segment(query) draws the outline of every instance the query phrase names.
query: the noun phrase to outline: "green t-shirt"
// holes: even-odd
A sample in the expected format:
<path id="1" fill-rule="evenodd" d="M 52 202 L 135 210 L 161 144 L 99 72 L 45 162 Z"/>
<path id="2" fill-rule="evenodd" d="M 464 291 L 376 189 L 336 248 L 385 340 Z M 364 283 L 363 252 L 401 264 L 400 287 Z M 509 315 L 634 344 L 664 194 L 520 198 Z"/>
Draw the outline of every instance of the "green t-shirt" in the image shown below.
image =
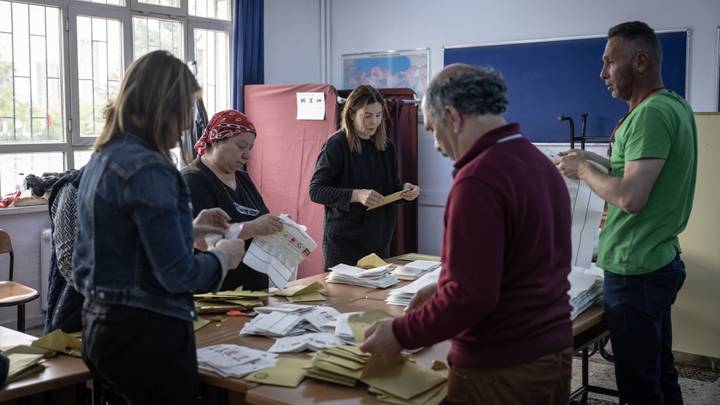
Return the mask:
<path id="1" fill-rule="evenodd" d="M 691 211 L 695 187 L 697 163 L 697 142 L 696 127 L 691 107 L 683 98 L 670 91 L 660 91 L 645 99 L 626 118 L 617 130 L 611 158 L 612 176 L 619 177 L 624 176 L 625 162 L 650 158 L 664 159 L 665 163 L 652 189 L 645 207 L 635 214 L 629 214 L 612 204 L 608 204 L 608 215 L 600 236 L 600 248 L 597 262 L 600 267 L 610 272 L 623 275 L 636 275 L 651 272 L 669 263 L 680 250 L 677 236 L 685 228 Z"/>

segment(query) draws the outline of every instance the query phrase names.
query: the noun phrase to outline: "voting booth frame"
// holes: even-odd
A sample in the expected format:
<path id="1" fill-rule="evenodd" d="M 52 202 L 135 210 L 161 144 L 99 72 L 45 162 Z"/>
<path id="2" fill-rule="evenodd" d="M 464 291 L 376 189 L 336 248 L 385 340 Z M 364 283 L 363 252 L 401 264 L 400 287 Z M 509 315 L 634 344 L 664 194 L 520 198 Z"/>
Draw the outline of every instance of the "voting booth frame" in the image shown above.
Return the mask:
<path id="1" fill-rule="evenodd" d="M 339 127 L 339 115 L 342 108 L 338 96 L 347 95 L 350 91 L 338 91 L 333 86 L 321 84 L 300 84 L 296 85 L 245 85 L 244 98 L 245 112 L 255 126 L 258 134 L 247 169 L 270 211 L 276 215 L 287 213 L 298 223 L 306 226 L 308 233 L 319 246 L 299 266 L 297 278 L 301 278 L 325 272 L 322 247 L 324 207 L 309 200 L 309 184 L 314 172 L 316 160 L 324 143 Z M 411 89 L 378 89 L 387 101 L 386 129 L 396 148 L 399 176 L 402 182 L 418 183 L 417 103 L 403 101 L 413 101 L 417 98 Z M 417 250 L 418 211 L 417 203 L 398 204 L 396 229 L 391 246 L 391 256 Z M 298 115 L 299 93 L 320 93 L 324 96 L 325 112 L 323 119 L 307 119 Z"/>

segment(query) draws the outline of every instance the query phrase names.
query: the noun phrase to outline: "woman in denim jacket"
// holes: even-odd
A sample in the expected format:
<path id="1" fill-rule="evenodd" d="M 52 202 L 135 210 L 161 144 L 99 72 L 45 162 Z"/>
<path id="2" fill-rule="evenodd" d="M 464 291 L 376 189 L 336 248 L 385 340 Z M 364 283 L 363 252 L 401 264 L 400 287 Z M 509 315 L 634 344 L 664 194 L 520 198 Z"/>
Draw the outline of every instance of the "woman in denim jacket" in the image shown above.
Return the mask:
<path id="1" fill-rule="evenodd" d="M 83 309 L 83 359 L 111 402 L 173 404 L 197 403 L 198 381 L 195 340 L 192 322 L 196 317 L 191 294 L 218 289 L 228 269 L 236 268 L 244 253 L 243 240 L 222 240 L 210 251 L 193 255 L 193 241 L 202 239 L 207 232 L 216 232 L 227 226 L 227 215 L 220 209 L 202 211 L 193 223 L 188 188 L 171 160 L 170 149 L 177 145 L 182 131 L 190 127 L 191 107 L 200 86 L 184 63 L 165 51 L 154 51 L 140 58 L 127 69 L 115 101 L 108 108 L 105 125 L 95 145 L 95 152 L 84 170 L 78 192 L 78 230 L 73 259 L 73 281 L 76 288 L 85 298 Z"/>

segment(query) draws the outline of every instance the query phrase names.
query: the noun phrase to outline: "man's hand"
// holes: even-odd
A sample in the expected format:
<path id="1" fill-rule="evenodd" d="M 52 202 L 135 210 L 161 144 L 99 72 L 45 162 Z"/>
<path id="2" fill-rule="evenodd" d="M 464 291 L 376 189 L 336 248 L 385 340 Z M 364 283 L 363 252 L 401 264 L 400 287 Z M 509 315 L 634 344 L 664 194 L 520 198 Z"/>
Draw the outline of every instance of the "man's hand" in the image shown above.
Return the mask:
<path id="1" fill-rule="evenodd" d="M 433 283 L 425 286 L 419 290 L 417 292 L 412 299 L 410 303 L 407 308 L 407 310 L 411 310 L 416 308 L 420 306 L 430 299 L 435 293 L 437 289 L 437 283 Z"/>
<path id="2" fill-rule="evenodd" d="M 365 335 L 365 340 L 360 347 L 362 351 L 389 357 L 399 354 L 402 350 L 402 347 L 396 339 L 392 330 L 392 325 L 393 319 L 384 319 L 375 322 L 371 327 L 366 330 Z"/>
<path id="3" fill-rule="evenodd" d="M 204 242 L 204 237 L 209 234 L 223 234 L 228 227 L 229 226 L 227 221 L 231 218 L 220 208 L 203 209 L 194 220 L 193 223 L 193 239 L 196 243 L 201 241 Z"/>
<path id="4" fill-rule="evenodd" d="M 555 165 L 563 176 L 567 177 L 573 180 L 578 180 L 580 177 L 580 173 L 588 163 L 587 159 L 584 157 L 584 153 L 577 153 L 577 151 L 570 151 L 570 152 L 560 156 L 553 161 Z"/>
<path id="5" fill-rule="evenodd" d="M 251 221 L 246 222 L 243 227 L 240 237 L 243 239 L 250 239 L 257 236 L 266 236 L 281 231 L 283 228 L 283 224 L 278 217 L 270 214 L 265 214 Z"/>
<path id="6" fill-rule="evenodd" d="M 404 200 L 410 201 L 414 200 L 418 197 L 420 192 L 420 188 L 417 186 L 410 183 L 405 183 L 404 185 L 404 189 L 401 195 Z"/>
<path id="7" fill-rule="evenodd" d="M 383 196 L 374 190 L 368 189 L 356 189 L 352 191 L 351 202 L 356 202 L 361 204 L 369 208 L 373 208 L 385 202 Z"/>

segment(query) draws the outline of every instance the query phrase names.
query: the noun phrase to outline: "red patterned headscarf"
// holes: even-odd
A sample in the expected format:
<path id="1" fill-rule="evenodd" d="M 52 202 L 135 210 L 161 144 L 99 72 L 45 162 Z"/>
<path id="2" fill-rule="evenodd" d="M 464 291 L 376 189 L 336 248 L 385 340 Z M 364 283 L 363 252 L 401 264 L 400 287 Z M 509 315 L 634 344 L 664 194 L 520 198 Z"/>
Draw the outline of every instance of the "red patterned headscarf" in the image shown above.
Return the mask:
<path id="1" fill-rule="evenodd" d="M 215 114 L 204 131 L 202 136 L 194 146 L 199 155 L 204 155 L 208 145 L 224 139 L 239 135 L 242 133 L 249 132 L 256 134 L 256 130 L 254 126 L 247 116 L 240 112 L 235 110 L 225 110 Z"/>

